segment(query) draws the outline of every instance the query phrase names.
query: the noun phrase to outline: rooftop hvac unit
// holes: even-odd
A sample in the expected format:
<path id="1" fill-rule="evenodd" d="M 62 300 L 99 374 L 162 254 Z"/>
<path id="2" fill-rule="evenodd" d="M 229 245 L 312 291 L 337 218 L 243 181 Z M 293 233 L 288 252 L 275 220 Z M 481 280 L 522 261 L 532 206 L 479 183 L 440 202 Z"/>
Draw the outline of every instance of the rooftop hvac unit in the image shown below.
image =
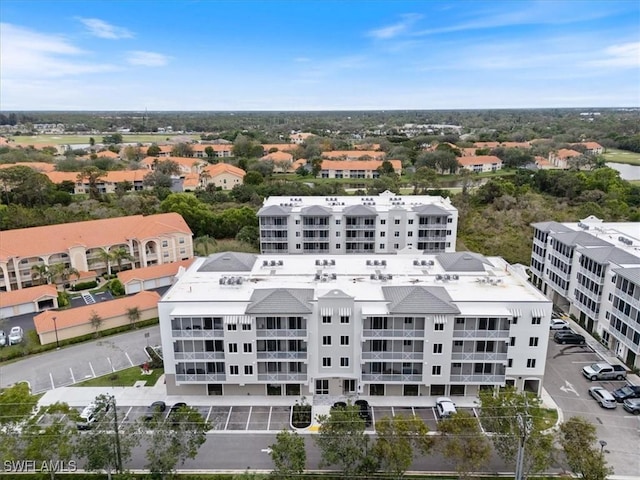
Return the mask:
<path id="1" fill-rule="evenodd" d="M 283 266 L 283 260 L 278 260 L 278 266 Z"/>
<path id="2" fill-rule="evenodd" d="M 453 276 L 452 274 L 452 279 L 454 280 L 458 280 L 459 278 L 459 276 L 455 274 Z"/>
<path id="3" fill-rule="evenodd" d="M 236 282 L 238 285 L 242 285 L 244 281 L 245 280 L 241 277 L 237 277 Z"/>
<path id="4" fill-rule="evenodd" d="M 270 262 L 270 266 L 276 266 L 276 262 L 275 260 L 271 260 Z"/>
<path id="5" fill-rule="evenodd" d="M 317 266 L 321 265 L 321 260 L 317 259 L 315 261 L 315 265 Z"/>
<path id="6" fill-rule="evenodd" d="M 374 264 L 375 266 L 379 266 L 380 264 L 379 260 L 374 260 Z"/>
<path id="7" fill-rule="evenodd" d="M 447 281 L 451 279 L 451 278 L 449 274 L 445 274 L 444 276 L 444 280 L 448 280 Z"/>
<path id="8" fill-rule="evenodd" d="M 367 266 L 371 266 L 372 265 L 372 261 L 370 260 L 366 260 L 366 264 Z"/>
<path id="9" fill-rule="evenodd" d="M 266 260 L 264 260 L 262 266 L 264 267 L 269 265 L 269 262 Z"/>
<path id="10" fill-rule="evenodd" d="M 225 277 L 221 277 L 219 280 L 219 284 L 222 285 L 226 284 L 226 279 Z"/>
<path id="11" fill-rule="evenodd" d="M 381 260 L 381 266 L 387 266 L 387 264 L 386 260 Z"/>
<path id="12" fill-rule="evenodd" d="M 331 266 L 335 266 L 336 264 L 336 263 L 335 259 L 331 259 L 333 260 L 330 260 L 330 264 Z"/>
<path id="13" fill-rule="evenodd" d="M 413 264 L 414 266 L 418 266 L 420 265 L 420 261 L 416 260 L 413 260 Z"/>
<path id="14" fill-rule="evenodd" d="M 317 281 L 320 280 L 321 276 L 320 274 L 316 273 L 315 276 L 315 278 L 313 278 Z"/>
<path id="15" fill-rule="evenodd" d="M 337 274 L 336 273 L 332 273 L 331 275 L 331 279 L 334 280 L 338 279 L 337 278 Z"/>
<path id="16" fill-rule="evenodd" d="M 434 261 L 432 260 L 430 260 L 426 263 L 430 266 L 433 266 L 434 265 Z"/>
<path id="17" fill-rule="evenodd" d="M 393 279 L 393 275 L 389 274 L 388 273 L 387 278 L 388 280 L 392 280 Z"/>
<path id="18" fill-rule="evenodd" d="M 441 280 L 443 279 L 442 275 L 439 274 L 435 276 L 436 280 Z"/>
<path id="19" fill-rule="evenodd" d="M 371 274 L 370 277 L 371 280 L 375 280 L 377 279 L 377 275 L 375 274 Z"/>
<path id="20" fill-rule="evenodd" d="M 423 260 L 419 263 L 423 266 L 426 266 L 427 265 L 427 261 L 425 260 Z"/>
<path id="21" fill-rule="evenodd" d="M 323 260 L 323 265 L 326 266 L 329 264 L 328 260 L 324 259 L 326 260 Z"/>

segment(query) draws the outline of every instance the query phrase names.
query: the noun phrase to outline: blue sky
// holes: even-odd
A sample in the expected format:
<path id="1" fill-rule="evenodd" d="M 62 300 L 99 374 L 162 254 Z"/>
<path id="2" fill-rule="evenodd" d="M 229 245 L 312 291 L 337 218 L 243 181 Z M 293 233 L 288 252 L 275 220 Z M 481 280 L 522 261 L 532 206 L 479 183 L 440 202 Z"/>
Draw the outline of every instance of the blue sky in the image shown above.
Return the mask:
<path id="1" fill-rule="evenodd" d="M 1 110 L 327 110 L 441 109 L 640 106 L 640 2 L 636 0 L 608 1 L 390 1 L 331 1 L 327 0 L 253 1 L 98 1 L 1 0 L 0 7 L 0 106 Z"/>

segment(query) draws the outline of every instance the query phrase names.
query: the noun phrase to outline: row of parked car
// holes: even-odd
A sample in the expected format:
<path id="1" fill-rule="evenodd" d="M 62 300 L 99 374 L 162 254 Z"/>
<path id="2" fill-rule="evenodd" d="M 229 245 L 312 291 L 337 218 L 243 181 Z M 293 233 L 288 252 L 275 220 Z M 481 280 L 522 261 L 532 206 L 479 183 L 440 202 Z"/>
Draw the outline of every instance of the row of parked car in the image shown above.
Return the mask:
<path id="1" fill-rule="evenodd" d="M 10 329 L 8 336 L 3 330 L 0 330 L 0 346 L 7 346 L 14 345 L 18 344 L 22 342 L 24 338 L 24 333 L 22 327 L 18 326 L 15 326 Z"/>
<path id="2" fill-rule="evenodd" d="M 102 407 L 92 403 L 83 409 L 80 415 L 80 420 L 76 424 L 77 430 L 88 430 L 92 428 L 95 422 L 99 419 L 101 415 L 109 411 L 111 405 L 107 404 Z M 167 407 L 166 403 L 162 401 L 154 401 L 147 409 L 141 420 L 145 422 L 149 422 L 158 417 L 162 413 L 166 411 Z M 169 408 L 168 418 L 175 425 L 177 421 L 175 414 L 188 405 L 183 402 L 177 402 Z"/>
<path id="3" fill-rule="evenodd" d="M 640 414 L 640 386 L 629 385 L 610 392 L 605 388 L 601 386 L 596 386 L 589 388 L 589 394 L 602 408 L 613 409 L 617 408 L 617 403 L 622 403 L 623 408 L 628 412 L 636 415 Z"/>

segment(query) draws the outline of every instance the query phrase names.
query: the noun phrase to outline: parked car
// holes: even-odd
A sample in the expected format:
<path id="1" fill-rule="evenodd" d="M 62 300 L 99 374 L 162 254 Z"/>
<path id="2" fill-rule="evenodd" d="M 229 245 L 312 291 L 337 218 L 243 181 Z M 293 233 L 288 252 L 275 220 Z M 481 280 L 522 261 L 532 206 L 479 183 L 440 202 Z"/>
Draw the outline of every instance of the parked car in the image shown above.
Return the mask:
<path id="1" fill-rule="evenodd" d="M 560 330 L 554 334 L 554 342 L 561 344 L 570 344 L 585 345 L 585 337 L 570 330 Z"/>
<path id="2" fill-rule="evenodd" d="M 611 393 L 618 402 L 622 402 L 627 399 L 633 399 L 640 398 L 640 386 L 633 385 L 629 385 L 615 390 Z"/>
<path id="3" fill-rule="evenodd" d="M 598 363 L 582 367 L 583 376 L 592 381 L 601 380 L 610 380 L 614 379 L 619 380 L 626 378 L 627 373 L 625 368 L 620 365 L 612 365 L 605 363 Z"/>
<path id="4" fill-rule="evenodd" d="M 347 403 L 343 401 L 337 401 L 332 405 L 331 410 L 338 409 L 343 409 L 347 407 Z"/>
<path id="5" fill-rule="evenodd" d="M 7 342 L 7 338 L 5 332 L 2 330 L 0 330 L 0 346 L 5 346 Z"/>
<path id="6" fill-rule="evenodd" d="M 102 408 L 94 403 L 91 403 L 83 409 L 80 415 L 80 420 L 76 424 L 77 430 L 86 430 L 91 429 L 93 425 L 102 412 Z M 107 412 L 109 411 L 109 404 L 105 404 L 104 411 Z"/>
<path id="7" fill-rule="evenodd" d="M 364 420 L 367 427 L 372 425 L 372 416 L 370 406 L 366 400 L 357 400 L 353 403 L 359 407 L 359 416 Z"/>
<path id="8" fill-rule="evenodd" d="M 615 399 L 612 394 L 603 387 L 597 386 L 589 388 L 589 395 L 593 398 L 599 403 L 602 408 L 615 409 L 617 406 Z"/>
<path id="9" fill-rule="evenodd" d="M 166 406 L 165 402 L 161 401 L 154 401 L 147 409 L 147 411 L 143 417 L 144 421 L 150 421 L 157 417 L 158 414 L 163 412 L 166 410 Z"/>
<path id="10" fill-rule="evenodd" d="M 570 323 L 565 320 L 558 318 L 552 318 L 550 324 L 550 329 L 553 330 L 569 330 L 570 328 Z"/>
<path id="11" fill-rule="evenodd" d="M 18 344 L 22 342 L 24 337 L 24 333 L 22 327 L 18 326 L 15 326 L 11 328 L 11 329 L 8 336 L 8 343 L 9 345 L 13 345 Z"/>
<path id="12" fill-rule="evenodd" d="M 179 411 L 187 407 L 187 404 L 184 402 L 177 402 L 170 407 L 168 415 L 168 420 L 169 418 L 174 426 L 178 423 L 178 418 L 175 418 Z"/>
<path id="13" fill-rule="evenodd" d="M 440 418 L 446 418 L 456 413 L 456 407 L 454 403 L 450 398 L 444 397 L 440 397 L 436 399 L 436 412 Z"/>
<path id="14" fill-rule="evenodd" d="M 623 408 L 628 412 L 633 414 L 636 415 L 640 414 L 640 398 L 630 398 L 632 399 L 628 399 L 624 400 L 623 404 Z"/>

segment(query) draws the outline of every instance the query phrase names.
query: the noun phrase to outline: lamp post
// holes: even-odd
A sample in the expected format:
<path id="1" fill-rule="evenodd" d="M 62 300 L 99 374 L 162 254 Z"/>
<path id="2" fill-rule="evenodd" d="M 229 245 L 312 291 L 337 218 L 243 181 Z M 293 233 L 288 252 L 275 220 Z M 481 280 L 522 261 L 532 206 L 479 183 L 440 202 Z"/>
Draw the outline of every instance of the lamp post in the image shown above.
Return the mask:
<path id="1" fill-rule="evenodd" d="M 59 343 L 57 328 L 57 324 L 56 322 L 57 318 L 58 317 L 54 316 L 52 318 L 54 325 L 55 334 L 56 340 L 56 348 L 58 349 L 60 348 Z"/>
<path id="2" fill-rule="evenodd" d="M 601 454 L 605 453 L 604 452 L 604 448 L 607 446 L 607 442 L 603 440 L 601 440 L 599 441 L 601 448 Z"/>

